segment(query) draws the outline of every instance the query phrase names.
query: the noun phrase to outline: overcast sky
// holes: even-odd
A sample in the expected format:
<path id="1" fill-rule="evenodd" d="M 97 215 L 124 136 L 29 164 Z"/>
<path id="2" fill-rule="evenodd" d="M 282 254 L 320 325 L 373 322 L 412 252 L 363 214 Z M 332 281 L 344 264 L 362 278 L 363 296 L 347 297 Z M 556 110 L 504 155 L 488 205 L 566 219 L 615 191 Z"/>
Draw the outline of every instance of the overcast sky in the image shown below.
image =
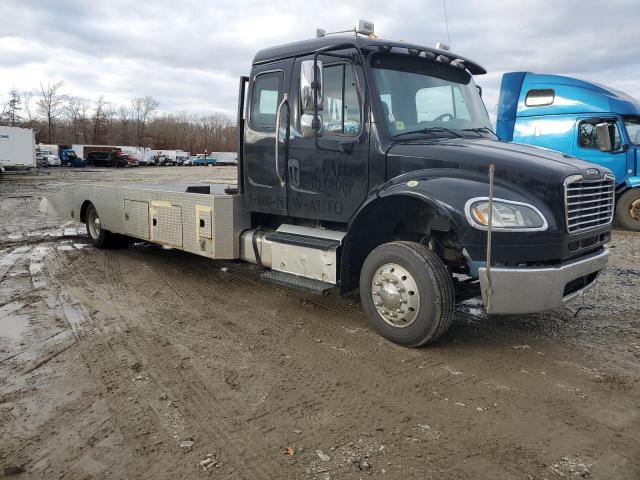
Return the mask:
<path id="1" fill-rule="evenodd" d="M 131 98 L 150 95 L 159 101 L 161 111 L 206 114 L 218 111 L 235 117 L 238 77 L 248 73 L 253 55 L 260 48 L 313 37 L 318 26 L 328 31 L 351 28 L 359 17 L 374 21 L 378 36 L 432 46 L 439 40 L 448 42 L 442 0 L 404 0 L 400 2 L 369 0 L 349 2 L 331 0 L 296 2 L 241 0 L 170 0 L 154 2 L 126 0 L 93 1 L 89 0 L 3 0 L 3 20 L 0 24 L 0 97 L 14 87 L 20 90 L 36 89 L 40 82 L 65 80 L 64 93 L 96 100 L 101 95 L 114 104 L 128 104 Z M 483 65 L 490 73 L 475 79 L 484 89 L 484 98 L 490 113 L 494 115 L 501 75 L 506 71 L 520 70 L 571 75 L 615 87 L 640 99 L 640 3 L 636 0 L 557 0 L 515 1 L 447 0 L 447 12 L 452 50 Z"/>

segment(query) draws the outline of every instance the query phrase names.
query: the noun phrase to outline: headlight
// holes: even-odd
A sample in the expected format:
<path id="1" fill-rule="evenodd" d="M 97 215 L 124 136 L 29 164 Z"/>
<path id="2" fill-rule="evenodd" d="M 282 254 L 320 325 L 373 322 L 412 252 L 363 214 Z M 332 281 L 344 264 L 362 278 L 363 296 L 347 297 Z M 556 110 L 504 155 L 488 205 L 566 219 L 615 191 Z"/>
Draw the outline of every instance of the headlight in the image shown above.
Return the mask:
<path id="1" fill-rule="evenodd" d="M 492 230 L 509 231 L 537 231 L 546 230 L 548 225 L 546 220 L 540 211 L 535 207 L 528 204 L 500 199 L 493 199 L 492 226 Z M 467 202 L 465 208 L 467 219 L 472 226 L 482 230 L 486 230 L 489 222 L 489 202 L 488 198 L 474 198 Z"/>

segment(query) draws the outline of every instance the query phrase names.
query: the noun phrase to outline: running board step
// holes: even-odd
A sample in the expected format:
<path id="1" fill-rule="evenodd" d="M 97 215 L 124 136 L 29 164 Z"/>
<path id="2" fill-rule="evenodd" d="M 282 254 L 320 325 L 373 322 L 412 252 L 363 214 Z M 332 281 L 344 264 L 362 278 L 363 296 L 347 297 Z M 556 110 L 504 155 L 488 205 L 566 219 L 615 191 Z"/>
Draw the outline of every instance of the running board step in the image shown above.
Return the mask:
<path id="1" fill-rule="evenodd" d="M 322 238 L 277 231 L 275 232 L 266 234 L 265 239 L 276 243 L 287 244 L 326 251 L 339 246 L 340 245 L 340 241 L 332 239 Z"/>
<path id="2" fill-rule="evenodd" d="M 335 286 L 330 283 L 286 273 L 273 270 L 269 270 L 260 274 L 260 278 L 265 281 L 271 282 L 279 285 L 309 292 L 320 295 L 325 294 Z"/>

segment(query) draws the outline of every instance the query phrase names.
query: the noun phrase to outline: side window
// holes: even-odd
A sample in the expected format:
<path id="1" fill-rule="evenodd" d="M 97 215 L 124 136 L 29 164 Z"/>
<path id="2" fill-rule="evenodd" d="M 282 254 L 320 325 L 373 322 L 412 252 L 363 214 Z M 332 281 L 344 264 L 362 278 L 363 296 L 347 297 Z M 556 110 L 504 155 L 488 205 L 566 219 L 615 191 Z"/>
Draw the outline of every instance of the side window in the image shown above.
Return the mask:
<path id="1" fill-rule="evenodd" d="M 529 107 L 540 106 L 547 106 L 553 104 L 555 97 L 555 93 L 553 89 L 534 89 L 528 91 L 525 100 L 525 105 Z"/>
<path id="2" fill-rule="evenodd" d="M 282 83 L 282 74 L 279 72 L 272 72 L 259 75 L 254 80 L 253 92 L 251 102 L 251 116 L 250 120 L 253 127 L 260 129 L 266 129 L 275 127 L 277 108 L 281 99 Z"/>
<path id="3" fill-rule="evenodd" d="M 578 144 L 580 148 L 595 149 L 599 149 L 598 144 L 595 125 L 602 122 L 602 119 L 588 119 L 580 122 L 578 128 Z M 621 141 L 620 132 L 616 121 L 612 120 L 606 122 L 610 124 L 610 128 L 614 128 L 615 135 L 614 140 L 613 150 L 616 151 L 620 150 L 621 146 Z"/>
<path id="4" fill-rule="evenodd" d="M 325 132 L 337 134 L 356 135 L 360 130 L 361 123 L 360 110 L 360 105 L 353 68 L 349 65 L 340 64 L 325 67 L 323 71 L 324 91 L 323 128 Z"/>

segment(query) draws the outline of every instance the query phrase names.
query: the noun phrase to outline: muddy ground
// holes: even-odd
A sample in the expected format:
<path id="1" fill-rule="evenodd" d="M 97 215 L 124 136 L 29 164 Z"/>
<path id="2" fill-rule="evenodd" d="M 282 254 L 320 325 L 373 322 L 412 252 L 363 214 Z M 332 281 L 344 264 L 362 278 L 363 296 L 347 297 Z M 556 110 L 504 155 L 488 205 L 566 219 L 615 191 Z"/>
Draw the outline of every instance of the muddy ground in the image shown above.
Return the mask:
<path id="1" fill-rule="evenodd" d="M 75 182 L 169 182 L 181 179 L 218 182 L 234 181 L 234 167 L 170 167 L 126 170 L 49 170 L 36 174 L 2 176 L 0 187 L 0 477 L 48 479 L 194 479 L 198 478 L 241 479 L 309 478 L 314 479 L 554 479 L 558 478 L 639 479 L 640 467 L 640 235 L 616 230 L 610 245 L 613 253 L 610 266 L 584 302 L 565 309 L 538 315 L 487 318 L 473 301 L 459 306 L 452 328 L 435 346 L 408 350 L 385 341 L 369 327 L 356 297 L 316 297 L 259 282 L 256 267 L 234 262 L 218 262 L 145 244 L 109 251 L 90 248 L 82 226 L 49 218 L 38 212 L 39 198 Z"/>

